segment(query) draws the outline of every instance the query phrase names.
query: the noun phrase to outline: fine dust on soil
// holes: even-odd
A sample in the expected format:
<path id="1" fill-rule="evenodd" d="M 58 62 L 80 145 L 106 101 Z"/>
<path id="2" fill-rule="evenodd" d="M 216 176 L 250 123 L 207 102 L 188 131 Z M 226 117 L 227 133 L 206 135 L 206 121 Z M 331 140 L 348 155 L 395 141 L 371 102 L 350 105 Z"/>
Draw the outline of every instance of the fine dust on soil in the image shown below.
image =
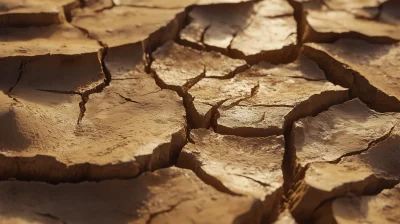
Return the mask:
<path id="1" fill-rule="evenodd" d="M 59 0 L 0 0 L 0 223 L 119 223 L 156 224 L 161 223 L 277 223 L 282 224 L 307 223 L 400 223 L 400 58 L 400 0 L 392 0 Z"/>

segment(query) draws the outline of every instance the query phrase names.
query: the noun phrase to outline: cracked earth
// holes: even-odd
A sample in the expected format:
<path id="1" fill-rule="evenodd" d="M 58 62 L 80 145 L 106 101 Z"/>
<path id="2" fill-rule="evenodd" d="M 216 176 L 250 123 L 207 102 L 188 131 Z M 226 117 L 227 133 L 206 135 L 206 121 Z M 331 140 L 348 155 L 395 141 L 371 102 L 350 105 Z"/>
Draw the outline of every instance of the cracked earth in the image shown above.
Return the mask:
<path id="1" fill-rule="evenodd" d="M 327 223 L 338 224 L 357 223 L 400 224 L 400 0 L 58 0 L 0 0 L 0 223 L 138 223 L 148 224 L 183 223 L 274 223 L 278 224 Z"/>

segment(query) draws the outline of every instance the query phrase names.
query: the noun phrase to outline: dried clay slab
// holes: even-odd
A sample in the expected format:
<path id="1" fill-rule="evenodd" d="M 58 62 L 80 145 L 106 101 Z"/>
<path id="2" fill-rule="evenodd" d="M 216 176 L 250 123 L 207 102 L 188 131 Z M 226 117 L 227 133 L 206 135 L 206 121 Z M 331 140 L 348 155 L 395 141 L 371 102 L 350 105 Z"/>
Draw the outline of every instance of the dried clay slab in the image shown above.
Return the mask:
<path id="1" fill-rule="evenodd" d="M 186 130 L 185 111 L 180 98 L 173 91 L 160 89 L 149 75 L 141 73 L 134 73 L 126 80 L 115 80 L 100 93 L 91 94 L 87 103 L 83 105 L 81 97 L 75 94 L 62 94 L 19 88 L 12 95 L 17 101 L 7 100 L 7 104 L 1 104 L 3 113 L 0 119 L 8 126 L 4 130 L 10 130 L 7 134 L 1 136 L 3 144 L 0 148 L 0 157 L 1 163 L 0 174 L 1 178 L 14 177 L 21 179 L 42 180 L 53 182 L 65 181 L 94 180 L 123 177 L 133 177 L 146 170 L 152 170 L 169 165 L 175 159 L 186 141 Z M 7 99 L 7 95 L 1 98 Z"/>
<path id="2" fill-rule="evenodd" d="M 64 92 L 83 92 L 104 81 L 105 76 L 102 71 L 100 62 L 102 55 L 100 51 L 101 47 L 97 42 L 86 37 L 82 32 L 70 25 L 65 24 L 39 27 L 17 28 L 3 28 L 0 37 L 0 46 L 2 50 L 0 54 L 0 68 L 2 71 L 0 78 L 0 90 L 7 91 L 14 88 L 17 83 L 19 88 L 23 88 L 49 90 Z"/>
<path id="3" fill-rule="evenodd" d="M 379 111 L 400 111 L 400 85 L 399 87 L 400 75 L 398 72 L 400 68 L 400 44 L 381 45 L 368 43 L 360 40 L 347 39 L 343 39 L 330 44 L 307 44 L 304 49 L 303 53 L 317 62 L 321 68 L 325 70 L 330 78 L 333 82 L 349 88 L 352 86 L 354 96 L 360 98 L 367 103 L 373 108 Z"/>
<path id="4" fill-rule="evenodd" d="M 283 136 L 274 136 L 262 138 L 245 138 L 234 136 L 224 135 L 220 135 L 205 129 L 196 129 L 191 131 L 190 139 L 194 142 L 186 145 L 183 149 L 179 156 L 177 166 L 193 170 L 202 180 L 220 190 L 231 194 L 251 196 L 262 201 L 264 206 L 264 219 L 271 221 L 277 218 L 280 206 L 280 202 L 283 192 L 283 176 L 281 168 L 284 150 L 284 141 Z"/>
<path id="5" fill-rule="evenodd" d="M 325 201 L 349 193 L 357 194 L 370 193 L 391 185 L 400 180 L 399 170 L 400 164 L 398 160 L 400 151 L 399 145 L 400 135 L 400 115 L 396 113 L 379 113 L 370 109 L 357 99 L 333 107 L 315 117 L 305 118 L 296 123 L 292 134 L 298 164 L 306 168 L 304 179 L 297 182 L 290 202 L 292 213 L 299 220 L 307 220 L 315 209 Z"/>
<path id="6" fill-rule="evenodd" d="M 125 180 L 110 180 L 98 182 L 86 182 L 74 184 L 65 184 L 51 185 L 46 183 L 34 182 L 4 181 L 0 183 L 0 223 L 99 223 L 187 223 L 209 223 L 208 219 L 218 223 L 248 223 L 253 224 L 261 222 L 262 206 L 259 201 L 248 197 L 231 196 L 220 192 L 201 181 L 192 171 L 176 168 L 160 169 L 152 173 L 148 172 L 135 179 Z"/>

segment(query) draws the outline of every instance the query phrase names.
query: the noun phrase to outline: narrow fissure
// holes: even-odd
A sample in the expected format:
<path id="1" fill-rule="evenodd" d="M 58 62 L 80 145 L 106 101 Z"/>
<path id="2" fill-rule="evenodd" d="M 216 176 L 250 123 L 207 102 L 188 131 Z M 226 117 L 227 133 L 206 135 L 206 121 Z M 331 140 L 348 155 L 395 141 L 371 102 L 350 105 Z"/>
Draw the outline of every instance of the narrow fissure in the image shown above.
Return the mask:
<path id="1" fill-rule="evenodd" d="M 396 126 L 397 125 L 393 126 L 392 126 L 390 130 L 386 133 L 380 137 L 372 141 L 368 144 L 368 147 L 362 150 L 353 152 L 347 153 L 343 155 L 339 158 L 338 159 L 331 162 L 336 164 L 340 162 L 343 158 L 347 157 L 361 154 L 368 151 L 370 149 L 374 146 L 388 139 L 391 135 L 393 131 Z"/>
<path id="2" fill-rule="evenodd" d="M 27 62 L 26 59 L 22 59 L 24 60 L 21 60 L 20 65 L 18 69 L 18 75 L 17 79 L 15 83 L 12 87 L 10 87 L 7 93 L 9 96 L 13 90 L 18 84 L 22 77 L 24 70 L 24 68 Z"/>

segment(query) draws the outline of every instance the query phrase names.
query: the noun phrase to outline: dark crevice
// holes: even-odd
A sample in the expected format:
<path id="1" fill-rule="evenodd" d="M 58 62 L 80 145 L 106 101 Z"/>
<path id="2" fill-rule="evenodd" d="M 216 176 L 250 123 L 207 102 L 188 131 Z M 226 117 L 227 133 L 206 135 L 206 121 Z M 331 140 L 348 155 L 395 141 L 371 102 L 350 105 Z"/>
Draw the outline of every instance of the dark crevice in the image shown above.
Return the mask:
<path id="1" fill-rule="evenodd" d="M 80 92 L 72 91 L 65 90 L 65 91 L 60 90 L 56 90 L 40 89 L 36 89 L 36 90 L 44 92 L 47 92 L 60 94 L 73 95 L 73 94 L 80 95 L 82 94 Z"/>
<path id="2" fill-rule="evenodd" d="M 77 122 L 78 126 L 80 124 L 85 114 L 86 110 L 86 104 L 89 100 L 89 96 L 94 93 L 98 93 L 102 92 L 104 88 L 110 84 L 112 80 L 112 76 L 105 63 L 105 60 L 107 56 L 109 48 L 106 44 L 102 44 L 103 48 L 99 50 L 98 55 L 98 57 L 102 72 L 104 76 L 104 80 L 93 88 L 86 90 L 85 91 L 81 93 L 82 100 L 79 104 L 80 109 L 80 113 Z"/>
<path id="3" fill-rule="evenodd" d="M 118 93 L 116 94 L 121 97 L 123 99 L 129 102 L 137 103 L 141 103 L 140 102 L 130 99 L 132 98 L 125 97 Z"/>
<path id="4" fill-rule="evenodd" d="M 104 7 L 100 9 L 95 10 L 96 13 L 98 13 L 102 12 L 106 10 L 109 10 L 115 7 L 115 5 L 114 1 L 111 1 L 111 5 L 106 7 Z"/>

